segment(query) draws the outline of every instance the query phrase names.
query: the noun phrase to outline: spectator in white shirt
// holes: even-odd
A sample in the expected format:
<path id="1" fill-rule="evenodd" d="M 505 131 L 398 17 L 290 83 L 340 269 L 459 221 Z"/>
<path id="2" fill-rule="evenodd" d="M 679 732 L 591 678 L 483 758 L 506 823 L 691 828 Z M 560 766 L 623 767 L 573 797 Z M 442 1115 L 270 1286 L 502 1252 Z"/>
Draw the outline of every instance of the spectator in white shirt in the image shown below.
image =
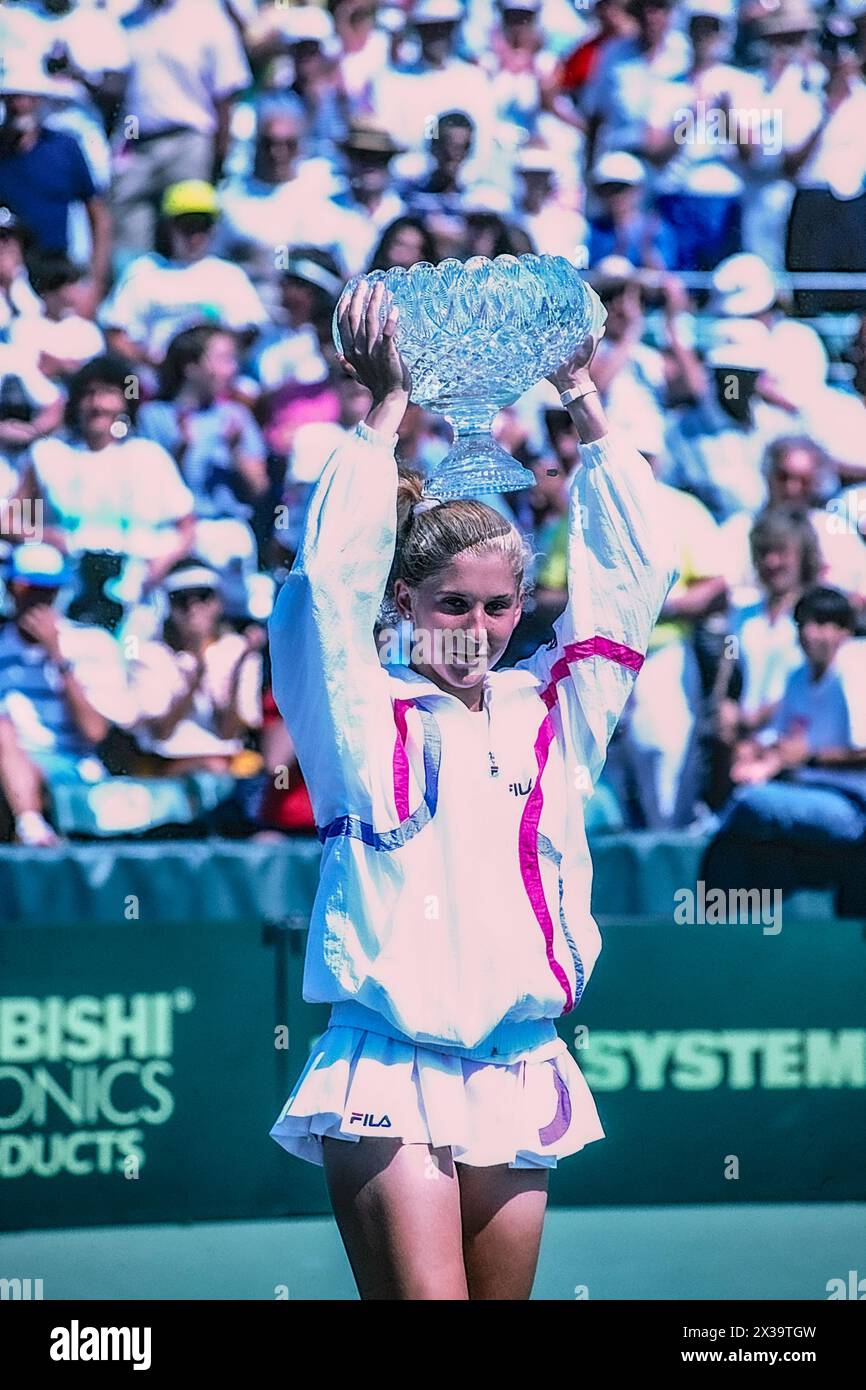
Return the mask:
<path id="1" fill-rule="evenodd" d="M 340 257 L 346 274 L 350 276 L 361 272 L 367 264 L 371 253 L 383 229 L 407 211 L 405 202 L 393 185 L 391 164 L 404 148 L 381 126 L 369 118 L 356 118 L 341 145 L 346 167 L 346 187 L 334 196 L 333 203 L 342 215 L 339 230 Z"/>
<path id="2" fill-rule="evenodd" d="M 68 553 L 113 551 L 134 561 L 135 600 L 157 587 L 170 568 L 190 550 L 194 531 L 193 498 L 170 455 L 155 442 L 137 437 L 132 428 L 138 402 L 129 392 L 136 379 L 128 362 L 108 356 L 92 360 L 71 380 L 66 410 L 69 436 L 42 440 L 35 444 L 14 500 L 44 507 L 44 538 Z M 12 508 L 4 519 L 3 533 L 17 539 L 18 509 Z"/>
<path id="3" fill-rule="evenodd" d="M 574 200 L 563 197 L 559 187 L 557 161 L 550 150 L 540 146 L 526 145 L 516 154 L 515 171 L 518 182 L 518 195 L 516 205 L 516 221 L 528 233 L 537 254 L 560 255 L 578 264 L 585 251 L 587 232 L 586 220 L 574 205 Z"/>
<path id="4" fill-rule="evenodd" d="M 219 203 L 214 187 L 199 180 L 185 180 L 168 187 L 162 202 L 167 255 L 155 250 L 130 263 L 99 312 L 99 319 L 113 350 L 144 364 L 161 364 L 170 340 L 180 331 L 203 321 L 217 322 L 252 341 L 258 329 L 270 320 L 266 309 L 244 269 L 212 253 Z"/>
<path id="5" fill-rule="evenodd" d="M 261 726 L 262 657 L 263 629 L 252 626 L 243 634 L 224 629 L 218 575 L 193 557 L 167 575 L 165 586 L 169 608 L 161 639 L 144 643 L 131 664 L 132 687 L 139 715 L 137 737 L 140 747 L 160 759 L 160 771 L 170 775 L 202 770 L 223 772 L 231 770 L 232 760 L 243 748 L 247 733 Z"/>
<path id="6" fill-rule="evenodd" d="M 586 159 L 591 168 L 600 155 L 612 151 L 640 152 L 644 146 L 650 118 L 663 83 L 681 78 L 689 65 L 689 46 L 684 34 L 671 25 L 676 0 L 633 0 L 630 8 L 637 22 L 638 32 L 634 38 L 614 39 L 605 45 L 591 78 L 584 90 L 580 108 L 586 120 Z"/>
<path id="7" fill-rule="evenodd" d="M 396 71 L 386 70 L 375 84 L 374 113 L 389 132 L 408 146 L 420 151 L 436 119 L 445 112 L 454 109 L 457 101 L 474 123 L 476 134 L 476 154 L 481 161 L 489 161 L 492 154 L 495 119 L 493 94 L 488 78 L 480 67 L 457 58 L 455 54 L 459 27 L 465 11 L 458 0 L 417 0 L 410 12 L 409 21 L 417 36 L 420 53 L 414 62 L 403 65 Z"/>
<path id="8" fill-rule="evenodd" d="M 252 171 L 247 177 L 224 188 L 220 195 L 220 215 L 213 249 L 215 253 L 242 267 L 265 296 L 275 284 L 285 249 L 298 245 L 314 245 L 338 252 L 343 221 L 327 197 L 333 180 L 323 161 L 303 159 L 306 124 L 304 109 L 298 99 L 289 95 L 264 97 L 258 107 Z"/>
<path id="9" fill-rule="evenodd" d="M 328 0 L 327 7 L 332 17 L 339 50 L 338 62 L 341 85 L 352 108 L 370 111 L 374 81 L 389 65 L 389 36 L 384 30 L 376 27 L 378 0 Z"/>
<path id="10" fill-rule="evenodd" d="M 117 247 L 126 258 L 152 249 L 159 199 L 177 176 L 217 181 L 226 152 L 233 100 L 250 84 L 251 74 L 238 32 L 222 5 L 193 0 L 143 0 L 138 9 L 124 17 L 123 24 L 132 62 L 120 126 L 125 142 L 117 157 L 112 190 Z"/>
<path id="11" fill-rule="evenodd" d="M 105 341 L 101 330 L 82 310 L 89 308 L 86 294 L 81 294 L 85 287 L 85 271 L 62 255 L 38 257 L 31 264 L 32 283 L 39 294 L 40 314 L 19 317 L 11 328 L 10 340 L 17 348 L 36 359 L 41 372 L 52 379 L 69 377 L 86 363 L 105 351 Z"/>
<path id="12" fill-rule="evenodd" d="M 724 744 L 733 748 L 762 731 L 773 718 L 788 677 L 801 660 L 793 612 L 800 595 L 817 580 L 821 568 L 817 538 L 804 510 L 777 505 L 764 511 L 754 523 L 750 536 L 751 554 L 761 592 L 757 601 L 733 608 L 731 630 L 735 641 L 727 650 L 719 669 L 715 690 L 717 734 Z M 739 693 L 734 698 L 736 670 Z"/>

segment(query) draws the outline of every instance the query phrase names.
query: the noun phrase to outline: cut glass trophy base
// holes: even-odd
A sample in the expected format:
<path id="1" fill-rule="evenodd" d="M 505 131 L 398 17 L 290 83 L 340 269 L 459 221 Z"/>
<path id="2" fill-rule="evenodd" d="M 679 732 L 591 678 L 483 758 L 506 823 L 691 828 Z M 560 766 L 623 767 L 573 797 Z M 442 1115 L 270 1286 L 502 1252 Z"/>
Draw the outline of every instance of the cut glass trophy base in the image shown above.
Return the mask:
<path id="1" fill-rule="evenodd" d="M 533 486 L 536 480 L 532 472 L 525 468 L 494 440 L 489 433 L 479 432 L 460 436 L 447 455 L 431 474 L 424 486 L 424 496 L 444 500 L 472 497 L 485 493 L 510 493 Z"/>

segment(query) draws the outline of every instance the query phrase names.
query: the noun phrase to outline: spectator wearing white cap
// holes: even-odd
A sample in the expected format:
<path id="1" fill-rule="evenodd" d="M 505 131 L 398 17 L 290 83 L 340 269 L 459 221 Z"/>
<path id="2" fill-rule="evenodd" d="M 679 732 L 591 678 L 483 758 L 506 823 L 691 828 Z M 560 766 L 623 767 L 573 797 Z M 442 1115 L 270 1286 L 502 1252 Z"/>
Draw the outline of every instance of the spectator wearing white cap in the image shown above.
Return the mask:
<path id="1" fill-rule="evenodd" d="M 506 147 L 513 148 L 526 139 L 546 140 L 564 155 L 576 155 L 579 143 L 574 129 L 578 124 L 572 105 L 560 98 L 556 83 L 557 57 L 546 45 L 542 0 L 496 0 L 495 11 L 496 21 L 490 33 L 487 50 L 480 61 L 490 79 L 497 122 L 497 138 Z"/>
<path id="2" fill-rule="evenodd" d="M 71 622 L 58 614 L 54 604 L 71 577 L 65 558 L 56 548 L 43 542 L 27 542 L 12 550 L 5 581 L 13 604 L 13 616 L 0 627 L 0 789 L 14 819 L 16 839 L 23 844 L 42 847 L 57 843 L 57 837 L 45 818 L 47 792 L 59 782 L 94 782 L 108 775 L 96 752 L 112 725 L 129 729 L 137 713 L 117 644 L 105 630 Z"/>
<path id="3" fill-rule="evenodd" d="M 640 152 L 644 147 L 649 120 L 661 84 L 681 77 L 688 68 L 689 52 L 687 39 L 672 23 L 676 0 L 632 0 L 630 8 L 637 25 L 637 35 L 611 41 L 604 49 L 593 74 L 581 96 L 580 109 L 587 122 L 586 138 L 587 162 L 591 168 L 599 154 L 617 150 Z"/>
<path id="4" fill-rule="evenodd" d="M 518 151 L 514 167 L 518 189 L 515 205 L 515 221 L 527 232 L 537 253 L 563 256 L 577 264 L 584 264 L 588 229 L 586 219 L 574 206 L 574 198 L 569 198 L 560 191 L 558 162 L 552 152 L 544 147 L 527 144 Z"/>
<path id="5" fill-rule="evenodd" d="M 493 96 L 487 76 L 477 64 L 466 62 L 456 56 L 457 35 L 465 12 L 460 0 L 416 0 L 409 14 L 409 25 L 417 38 L 419 54 L 414 61 L 403 63 L 395 70 L 382 73 L 376 82 L 373 97 L 374 115 L 391 134 L 411 149 L 420 151 L 435 128 L 436 119 L 445 112 L 454 110 L 457 102 L 474 123 L 476 155 L 482 163 L 491 160 L 495 120 Z"/>
<path id="6" fill-rule="evenodd" d="M 766 499 L 766 482 L 761 465 L 766 446 L 788 430 L 790 417 L 756 397 L 757 378 L 769 366 L 769 332 L 764 324 L 750 319 L 731 319 L 717 323 L 706 361 L 709 370 L 707 387 L 701 400 L 685 408 L 666 433 L 664 480 L 693 494 L 703 501 L 718 523 L 742 509 L 754 515 Z"/>
<path id="7" fill-rule="evenodd" d="M 292 92 L 302 103 L 306 118 L 306 144 L 308 153 L 315 158 L 332 159 L 335 145 L 345 136 L 354 110 L 342 83 L 332 18 L 326 10 L 315 4 L 294 6 L 276 6 L 274 10 L 280 43 L 291 65 L 287 73 L 278 63 L 265 78 L 272 89 Z"/>
<path id="8" fill-rule="evenodd" d="M 204 321 L 216 322 L 252 340 L 260 327 L 269 321 L 268 313 L 245 270 L 213 252 L 216 223 L 219 215 L 219 199 L 213 186 L 201 180 L 188 179 L 171 185 L 166 191 L 161 204 L 165 240 L 156 250 L 130 262 L 97 316 L 112 349 L 142 364 L 160 365 L 171 338 L 185 328 Z"/>
<path id="9" fill-rule="evenodd" d="M 751 76 L 722 60 L 734 20 L 732 0 L 685 0 L 692 61 L 681 79 L 659 85 L 649 117 L 644 151 L 656 170 L 653 185 L 659 210 L 675 241 L 674 270 L 711 270 L 721 259 L 740 251 L 742 184 L 739 152 L 741 143 L 765 137 L 763 129 L 754 129 L 758 97 L 757 84 Z"/>
<path id="10" fill-rule="evenodd" d="M 168 573 L 164 586 L 169 610 L 160 639 L 143 643 L 131 664 L 131 683 L 138 715 L 136 734 L 140 747 L 155 758 L 155 770 L 167 776 L 202 770 L 221 772 L 230 771 L 248 733 L 261 725 L 262 656 L 264 632 L 254 625 L 241 634 L 227 629 L 222 622 L 223 608 L 218 575 L 194 556 Z"/>
<path id="11" fill-rule="evenodd" d="M 199 0 L 145 0 L 122 22 L 130 51 L 131 63 L 120 128 L 125 140 L 116 157 L 112 194 L 117 243 L 127 257 L 152 249 L 159 201 L 167 187 L 179 177 L 216 181 L 227 149 L 232 104 L 252 78 L 236 26 L 221 5 L 208 8 L 206 23 Z"/>
<path id="12" fill-rule="evenodd" d="M 646 177 L 643 165 L 634 155 L 624 151 L 611 151 L 600 157 L 593 168 L 590 179 L 593 195 L 593 205 L 590 210 L 588 237 L 589 266 L 595 266 L 609 256 L 624 258 L 633 266 L 660 269 L 667 268 L 673 260 L 675 247 L 672 235 L 656 213 L 643 208 Z"/>
<path id="13" fill-rule="evenodd" d="M 789 433 L 809 435 L 825 452 L 844 481 L 866 478 L 866 404 L 855 392 L 828 385 L 829 356 L 820 335 L 807 324 L 788 317 L 781 308 L 775 275 L 761 258 L 745 252 L 723 262 L 713 274 L 708 312 L 721 317 L 751 316 L 769 328 L 768 366 L 759 378 L 756 390 L 763 400 L 789 414 Z"/>

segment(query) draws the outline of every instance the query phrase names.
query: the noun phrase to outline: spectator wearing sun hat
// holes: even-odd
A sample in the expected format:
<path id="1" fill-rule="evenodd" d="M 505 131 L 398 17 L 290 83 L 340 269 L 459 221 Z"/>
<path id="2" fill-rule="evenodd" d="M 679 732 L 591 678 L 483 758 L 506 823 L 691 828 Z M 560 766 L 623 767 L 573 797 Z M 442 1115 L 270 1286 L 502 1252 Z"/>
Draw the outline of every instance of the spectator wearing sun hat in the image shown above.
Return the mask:
<path id="1" fill-rule="evenodd" d="M 60 781 L 94 782 L 107 776 L 97 751 L 112 725 L 129 729 L 137 714 L 117 643 L 102 629 L 71 622 L 57 613 L 55 603 L 61 589 L 70 582 L 71 570 L 61 551 L 43 542 L 27 542 L 13 549 L 7 566 L 6 585 L 13 604 L 13 615 L 0 629 L 0 790 L 14 819 L 17 840 L 33 846 L 51 845 L 57 839 L 44 817 L 46 791 Z"/>
<path id="2" fill-rule="evenodd" d="M 117 244 L 133 256 L 153 248 L 159 199 L 179 174 L 192 179 L 216 179 L 227 148 L 230 114 L 235 97 L 250 84 L 251 73 L 238 32 L 222 5 L 201 6 L 198 0 L 146 0 L 122 21 L 132 60 L 119 127 L 125 139 L 116 156 L 112 194 Z"/>
<path id="3" fill-rule="evenodd" d="M 113 349 L 137 361 L 154 365 L 162 362 L 168 343 L 177 333 L 200 322 L 215 322 L 237 333 L 251 335 L 270 320 L 267 311 L 244 269 L 214 254 L 212 248 L 220 204 L 215 188 L 204 181 L 189 179 L 171 185 L 164 194 L 161 207 L 165 237 L 165 254 L 158 250 L 138 258 L 129 265 L 100 311 L 99 320 Z"/>

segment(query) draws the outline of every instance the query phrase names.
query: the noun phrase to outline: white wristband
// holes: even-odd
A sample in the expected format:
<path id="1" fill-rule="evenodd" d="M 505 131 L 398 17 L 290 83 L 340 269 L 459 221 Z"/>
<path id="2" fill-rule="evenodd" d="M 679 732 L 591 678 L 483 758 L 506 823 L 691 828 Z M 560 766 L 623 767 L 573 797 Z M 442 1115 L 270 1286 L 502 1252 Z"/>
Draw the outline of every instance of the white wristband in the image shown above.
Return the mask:
<path id="1" fill-rule="evenodd" d="M 597 393 L 597 387 L 592 385 L 582 390 L 576 389 L 570 389 L 560 394 L 560 401 L 562 405 L 566 407 L 590 394 Z"/>
<path id="2" fill-rule="evenodd" d="M 361 421 L 356 425 L 356 433 L 358 437 L 370 444 L 386 448 L 393 452 L 398 442 L 398 435 L 376 430 Z"/>

